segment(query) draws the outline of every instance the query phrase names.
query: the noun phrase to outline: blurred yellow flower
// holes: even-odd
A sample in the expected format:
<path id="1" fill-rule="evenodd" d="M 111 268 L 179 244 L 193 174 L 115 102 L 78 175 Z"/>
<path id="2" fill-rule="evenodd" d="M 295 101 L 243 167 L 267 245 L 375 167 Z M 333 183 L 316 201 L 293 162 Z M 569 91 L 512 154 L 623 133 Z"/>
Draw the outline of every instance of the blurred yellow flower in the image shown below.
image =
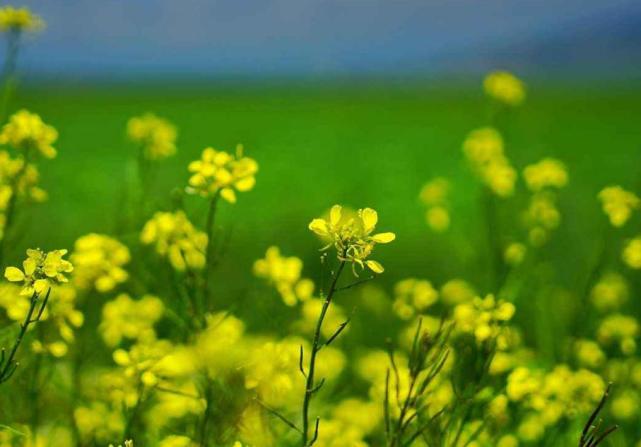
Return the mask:
<path id="1" fill-rule="evenodd" d="M 412 278 L 408 278 L 399 282 L 395 285 L 394 292 L 395 300 L 394 298 L 393 308 L 395 312 L 401 319 L 408 320 L 421 313 L 436 302 L 439 296 L 438 292 L 428 280 L 420 280 Z"/>
<path id="2" fill-rule="evenodd" d="M 23 263 L 23 270 L 15 267 L 7 267 L 5 270 L 5 278 L 10 281 L 22 283 L 22 288 L 21 295 L 26 296 L 32 296 L 34 293 L 41 294 L 54 285 L 67 282 L 68 280 L 65 274 L 73 271 L 73 265 L 68 261 L 61 258 L 67 253 L 67 250 L 56 250 L 45 253 L 38 249 L 29 249 L 27 252 L 27 258 Z"/>
<path id="3" fill-rule="evenodd" d="M 145 158 L 151 160 L 158 160 L 169 157 L 175 154 L 177 133 L 176 127 L 168 121 L 153 114 L 148 113 L 143 115 L 131 118 L 127 124 L 127 134 L 130 140 L 140 145 Z"/>
<path id="4" fill-rule="evenodd" d="M 639 335 L 640 329 L 639 323 L 634 317 L 621 314 L 612 314 L 605 317 L 600 324 L 597 331 L 597 339 L 602 345 L 607 346 L 617 343 L 622 353 L 626 355 L 632 355 L 636 350 L 636 339 Z"/>
<path id="5" fill-rule="evenodd" d="M 311 297 L 314 291 L 314 282 L 306 278 L 301 278 L 301 273 L 303 266 L 302 261 L 296 257 L 286 257 L 282 256 L 278 247 L 272 246 L 267 249 L 265 257 L 254 262 L 253 271 L 256 276 L 267 280 L 274 285 L 286 305 L 291 306 L 295 305 L 299 301 L 306 301 Z"/>
<path id="6" fill-rule="evenodd" d="M 512 195 L 514 191 L 514 186 L 518 175 L 516 171 L 512 166 L 504 153 L 504 147 L 503 140 L 500 134 L 496 129 L 489 127 L 484 127 L 473 131 L 468 135 L 463 144 L 463 151 L 472 168 L 481 180 L 492 192 L 501 197 L 508 197 Z"/>
<path id="7" fill-rule="evenodd" d="M 641 236 L 638 236 L 626 242 L 622 254 L 622 258 L 625 264 L 629 267 L 633 269 L 641 269 Z"/>
<path id="8" fill-rule="evenodd" d="M 604 274 L 594 286 L 591 291 L 590 295 L 591 301 L 595 308 L 601 312 L 615 311 L 628 301 L 629 293 L 629 287 L 626 280 L 621 274 L 614 272 L 609 272 Z"/>
<path id="9" fill-rule="evenodd" d="M 0 31 L 38 31 L 44 27 L 44 21 L 38 16 L 34 14 L 27 8 L 17 8 L 10 6 L 5 6 L 0 8 Z"/>
<path id="10" fill-rule="evenodd" d="M 156 251 L 162 256 L 166 256 L 175 270 L 182 271 L 189 269 L 202 269 L 205 264 L 205 252 L 208 241 L 207 235 L 194 227 L 183 211 L 171 212 L 157 212 L 143 227 L 140 238 L 141 242 L 147 245 L 154 244 Z"/>
<path id="11" fill-rule="evenodd" d="M 75 267 L 74 284 L 80 289 L 88 290 L 93 288 L 100 292 L 108 292 L 112 290 L 119 284 L 127 280 L 128 274 L 122 267 L 130 261 L 130 253 L 128 248 L 117 240 L 106 235 L 91 233 L 76 240 L 73 251 L 70 258 Z"/>
<path id="12" fill-rule="evenodd" d="M 612 186 L 602 189 L 597 196 L 602 203 L 603 210 L 609 218 L 611 224 L 616 227 L 622 227 L 629 219 L 633 211 L 639 208 L 641 201 L 634 193 L 625 190 L 619 186 Z"/>
<path id="13" fill-rule="evenodd" d="M 159 321 L 164 311 L 164 305 L 160 299 L 151 295 L 146 295 L 138 300 L 133 300 L 128 294 L 120 294 L 113 300 L 104 304 L 102 311 L 102 319 L 99 326 L 99 330 L 106 344 L 111 347 L 119 345 L 123 339 L 138 342 L 146 342 L 154 340 L 156 336 L 154 328 L 155 323 Z"/>
<path id="14" fill-rule="evenodd" d="M 23 109 L 17 112 L 10 117 L 8 123 L 4 125 L 0 134 L 0 145 L 8 145 L 22 152 L 23 156 L 28 159 L 34 156 L 30 151 L 36 150 L 43 156 L 50 159 L 55 157 L 57 153 L 55 148 L 52 146 L 58 138 L 58 133 L 53 127 L 44 123 L 39 115 L 35 114 Z"/>
<path id="15" fill-rule="evenodd" d="M 504 104 L 511 106 L 519 106 L 525 99 L 526 94 L 525 87 L 522 81 L 512 74 L 505 71 L 496 71 L 488 74 L 484 79 L 483 86 L 486 94 L 492 98 Z"/>
<path id="16" fill-rule="evenodd" d="M 191 162 L 188 167 L 190 174 L 188 192 L 196 193 L 206 197 L 211 197 L 217 194 L 230 203 L 236 203 L 236 191 L 243 192 L 251 190 L 255 184 L 255 176 L 258 170 L 258 165 L 255 160 L 243 155 L 243 146 L 238 144 L 235 155 L 208 147 L 203 151 L 201 159 Z"/>
<path id="17" fill-rule="evenodd" d="M 343 216 L 341 205 L 334 205 L 330 212 L 329 220 L 319 218 L 313 219 L 309 226 L 310 230 L 320 236 L 327 239 L 329 243 L 323 250 L 334 246 L 339 260 L 345 262 L 351 262 L 355 274 L 354 266 L 358 264 L 362 269 L 366 266 L 375 273 L 381 273 L 385 270 L 379 262 L 368 259 L 376 244 L 384 244 L 394 241 L 396 237 L 394 233 L 389 232 L 372 234 L 378 221 L 378 215 L 376 211 L 370 208 L 359 209 L 356 217 Z"/>
<path id="18" fill-rule="evenodd" d="M 498 337 L 501 333 L 502 325 L 512 319 L 515 312 L 515 308 L 513 304 L 502 300 L 497 300 L 491 293 L 484 298 L 477 297 L 471 302 L 460 304 L 455 307 L 453 313 L 452 318 L 455 323 L 455 331 L 461 333 L 468 333 L 473 335 L 478 343 L 482 343 L 490 339 Z"/>
<path id="19" fill-rule="evenodd" d="M 568 177 L 567 170 L 564 164 L 558 160 L 551 158 L 545 158 L 537 163 L 529 165 L 524 169 L 523 174 L 528 189 L 534 192 L 538 192 L 548 188 L 562 188 L 568 184 Z"/>

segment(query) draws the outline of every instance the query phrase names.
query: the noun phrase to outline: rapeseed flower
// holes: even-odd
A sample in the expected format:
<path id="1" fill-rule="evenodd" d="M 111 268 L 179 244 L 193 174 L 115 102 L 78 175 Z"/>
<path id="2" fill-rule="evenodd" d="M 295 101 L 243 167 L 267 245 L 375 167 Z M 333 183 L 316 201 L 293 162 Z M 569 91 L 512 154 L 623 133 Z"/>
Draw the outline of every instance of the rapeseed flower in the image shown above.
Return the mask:
<path id="1" fill-rule="evenodd" d="M 497 299 L 491 294 L 483 298 L 477 297 L 471 302 L 457 305 L 454 309 L 452 317 L 455 324 L 455 331 L 462 333 L 468 333 L 473 334 L 478 343 L 482 343 L 488 340 L 498 337 L 501 333 L 502 325 L 511 320 L 515 312 L 514 304 Z"/>
<path id="2" fill-rule="evenodd" d="M 54 285 L 64 283 L 68 281 L 64 273 L 69 273 L 73 271 L 73 265 L 68 261 L 61 258 L 67 253 L 67 250 L 56 250 L 45 253 L 39 249 L 29 249 L 27 252 L 27 257 L 23 263 L 23 270 L 16 267 L 7 267 L 5 271 L 5 278 L 12 282 L 22 283 L 22 289 L 20 294 L 24 296 L 30 296 L 34 294 L 41 294 Z"/>
<path id="3" fill-rule="evenodd" d="M 564 164 L 558 160 L 551 158 L 545 158 L 537 163 L 529 165 L 524 169 L 523 174 L 527 187 L 533 192 L 539 192 L 547 188 L 555 188 L 560 189 L 567 185 L 568 181 L 568 175 L 567 170 Z"/>
<path id="4" fill-rule="evenodd" d="M 43 122 L 40 116 L 24 109 L 17 112 L 10 117 L 8 123 L 4 125 L 0 134 L 0 145 L 8 145 L 21 152 L 24 157 L 28 159 L 33 156 L 32 151 L 37 151 L 44 157 L 50 159 L 55 158 L 57 152 L 53 145 L 58 137 L 57 131 L 51 126 Z"/>
<path id="5" fill-rule="evenodd" d="M 636 194 L 626 190 L 619 186 L 610 186 L 603 189 L 599 192 L 598 197 L 602 204 L 603 210 L 608 217 L 611 224 L 615 227 L 622 227 L 629 219 L 633 211 L 639 208 L 641 201 Z"/>
<path id="6" fill-rule="evenodd" d="M 167 258 L 174 269 L 181 271 L 188 269 L 197 270 L 202 269 L 205 265 L 205 251 L 207 247 L 208 239 L 207 235 L 194 227 L 183 211 L 171 212 L 157 212 L 143 227 L 140 238 L 141 242 L 147 245 L 154 244 L 157 253 Z"/>
<path id="7" fill-rule="evenodd" d="M 38 16 L 33 13 L 27 8 L 17 8 L 10 6 L 5 6 L 0 8 L 0 31 L 4 32 L 9 31 L 38 31 L 44 27 L 44 21 Z"/>
<path id="8" fill-rule="evenodd" d="M 175 126 L 167 120 L 150 113 L 131 118 L 127 124 L 127 134 L 130 140 L 140 145 L 144 157 L 149 160 L 160 160 L 174 155 L 176 151 L 176 145 L 177 131 Z"/>
<path id="9" fill-rule="evenodd" d="M 188 192 L 196 193 L 204 197 L 212 197 L 218 194 L 224 199 L 232 204 L 236 202 L 236 191 L 243 192 L 251 190 L 255 184 L 255 176 L 258 170 L 258 165 L 255 160 L 243 155 L 243 145 L 238 145 L 234 155 L 208 147 L 203 152 L 200 160 L 192 161 L 188 167 L 190 174 Z"/>
<path id="10" fill-rule="evenodd" d="M 81 237 L 75 242 L 74 249 L 70 257 L 75 267 L 74 283 L 79 289 L 86 290 L 93 289 L 103 293 L 111 291 L 119 284 L 127 280 L 128 274 L 122 267 L 130 261 L 130 253 L 128 248 L 117 240 L 106 235 L 92 233 Z"/>
<path id="11" fill-rule="evenodd" d="M 448 195 L 450 188 L 450 184 L 448 180 L 441 177 L 437 177 L 423 186 L 419 195 L 420 199 L 427 208 L 425 217 L 428 225 L 434 232 L 442 232 L 448 229 L 450 224 L 450 216 L 448 200 Z"/>
<path id="12" fill-rule="evenodd" d="M 626 242 L 622 254 L 622 258 L 625 264 L 629 267 L 633 269 L 641 269 L 641 236 L 638 236 Z"/>
<path id="13" fill-rule="evenodd" d="M 163 317 L 164 305 L 160 299 L 152 295 L 146 295 L 138 300 L 133 300 L 128 294 L 120 294 L 113 300 L 104 304 L 102 311 L 102 319 L 99 326 L 99 330 L 106 344 L 111 347 L 118 346 L 124 339 L 139 342 L 151 342 L 157 337 L 153 326 Z"/>
<path id="14" fill-rule="evenodd" d="M 395 285 L 394 292 L 395 297 L 393 305 L 394 312 L 402 319 L 408 320 L 419 314 L 423 313 L 427 308 L 431 306 L 437 301 L 439 296 L 438 292 L 433 286 L 430 281 L 424 280 L 420 280 L 413 278 L 409 278 L 399 282 Z"/>
<path id="15" fill-rule="evenodd" d="M 601 312 L 616 311 L 628 301 L 629 295 L 629 287 L 625 278 L 617 272 L 609 272 L 604 274 L 594 286 L 590 293 L 590 299 L 595 308 Z"/>
<path id="16" fill-rule="evenodd" d="M 378 221 L 378 215 L 376 211 L 370 208 L 366 208 L 358 210 L 356 217 L 343 216 L 341 205 L 335 205 L 331 208 L 329 220 L 319 218 L 313 219 L 309 225 L 311 231 L 326 239 L 330 243 L 323 250 L 335 247 L 338 259 L 342 262 L 350 262 L 355 273 L 355 264 L 362 268 L 366 266 L 375 273 L 381 273 L 385 270 L 379 262 L 368 259 L 376 244 L 384 244 L 394 241 L 396 237 L 394 233 L 389 232 L 372 234 Z"/>
<path id="17" fill-rule="evenodd" d="M 501 103 L 510 106 L 518 106 L 525 100 L 526 94 L 525 86 L 523 82 L 511 73 L 504 71 L 496 71 L 488 74 L 483 81 L 484 90 L 487 95 Z"/>
<path id="18" fill-rule="evenodd" d="M 607 346 L 617 343 L 622 353 L 626 355 L 632 355 L 636 350 L 636 338 L 639 336 L 640 330 L 639 322 L 634 317 L 621 314 L 611 314 L 604 318 L 600 324 L 597 331 L 597 339 L 602 345 Z"/>
<path id="19" fill-rule="evenodd" d="M 253 271 L 256 276 L 267 280 L 272 283 L 280 295 L 286 305 L 291 306 L 295 305 L 298 301 L 306 301 L 311 297 L 314 291 L 314 284 L 310 279 L 302 278 L 301 275 L 303 264 L 301 259 L 296 257 L 286 257 L 282 256 L 278 247 L 272 246 L 267 249 L 265 257 L 254 262 Z"/>

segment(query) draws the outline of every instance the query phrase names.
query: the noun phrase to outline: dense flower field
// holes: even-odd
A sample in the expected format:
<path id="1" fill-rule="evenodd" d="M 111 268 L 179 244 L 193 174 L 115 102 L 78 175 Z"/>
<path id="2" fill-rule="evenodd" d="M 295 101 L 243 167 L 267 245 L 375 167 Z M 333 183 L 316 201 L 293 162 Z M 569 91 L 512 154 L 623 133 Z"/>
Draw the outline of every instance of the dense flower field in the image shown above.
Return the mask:
<path id="1" fill-rule="evenodd" d="M 637 194 L 618 185 L 605 185 L 593 202 L 608 220 L 607 238 L 597 259 L 570 259 L 566 262 L 585 263 L 590 274 L 575 310 L 580 317 L 564 339 L 551 334 L 542 302 L 568 299 L 550 280 L 548 243 L 565 218 L 558 197 L 571 179 L 571 167 L 549 156 L 518 167 L 510 158 L 510 140 L 503 126 L 518 107 L 526 107 L 526 87 L 520 79 L 504 71 L 491 72 L 482 83 L 489 111 L 485 124 L 461 136 L 461 153 L 470 174 L 482 185 L 483 237 L 487 281 L 476 285 L 453 270 L 450 280 L 437 284 L 420 276 L 403 279 L 388 291 L 376 283 L 386 270 L 377 255 L 395 249 L 396 233 L 369 203 L 356 208 L 338 204 L 313 216 L 300 216 L 300 226 L 309 228 L 309 245 L 319 249 L 318 262 L 312 265 L 278 247 L 284 241 L 275 241 L 245 274 L 262 280 L 266 299 L 279 300 L 282 313 L 293 316 L 283 337 L 252 327 L 222 305 L 212 286 L 215 269 L 233 245 L 215 218 L 222 207 L 240 207 L 260 179 L 260 162 L 242 145 L 226 150 L 203 148 L 200 158 L 183 167 L 184 182 L 168 193 L 167 207 L 158 210 L 152 197 L 160 165 L 177 152 L 178 129 L 170 121 L 149 112 L 130 118 L 125 130 L 136 159 L 136 184 L 123 186 L 123 202 L 113 234 L 82 234 L 71 247 L 42 247 L 39 233 L 21 233 L 20 214 L 48 198 L 39 184 L 41 168 L 56 162 L 58 133 L 38 112 L 21 109 L 7 116 L 15 85 L 15 65 L 22 35 L 42 29 L 44 22 L 26 9 L 0 8 L 0 29 L 6 34 L 10 50 L 4 63 L 0 140 L 0 261 L 5 275 L 0 287 L 2 327 L 0 369 L 0 446 L 245 446 L 360 447 L 447 446 L 622 445 L 640 443 L 641 360 L 636 353 L 640 329 L 634 309 L 635 274 L 641 267 L 641 238 L 630 231 L 641 203 Z M 426 232 L 445 233 L 455 218 L 451 201 L 452 180 L 439 175 L 416 192 L 425 208 Z M 387 344 L 373 344 L 366 330 L 352 330 L 354 321 L 367 322 L 376 307 L 385 318 Z M 552 363 L 537 347 L 537 337 L 549 337 L 562 362 Z M 31 247 L 21 259 L 12 259 L 11 248 L 25 239 Z M 367 304 L 353 309 L 343 304 L 349 295 L 358 295 Z M 204 206 L 204 216 L 193 210 Z"/>

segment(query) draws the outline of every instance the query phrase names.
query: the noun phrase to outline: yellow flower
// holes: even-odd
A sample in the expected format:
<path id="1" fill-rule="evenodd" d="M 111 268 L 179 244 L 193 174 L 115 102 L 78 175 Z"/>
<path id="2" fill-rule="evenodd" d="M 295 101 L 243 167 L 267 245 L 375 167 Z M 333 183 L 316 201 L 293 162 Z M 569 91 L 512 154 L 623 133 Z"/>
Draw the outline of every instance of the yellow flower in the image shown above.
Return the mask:
<path id="1" fill-rule="evenodd" d="M 638 321 L 633 317 L 620 314 L 613 314 L 606 317 L 599 326 L 597 332 L 597 339 L 602 345 L 607 346 L 617 342 L 622 353 L 626 355 L 632 355 L 636 350 L 636 338 L 639 336 L 640 328 Z"/>
<path id="2" fill-rule="evenodd" d="M 54 158 L 57 154 L 56 149 L 52 146 L 58 138 L 58 133 L 53 127 L 44 123 L 39 115 L 35 114 L 23 109 L 17 112 L 10 117 L 8 123 L 4 125 L 0 134 L 0 144 L 5 145 L 9 145 L 23 152 L 24 156 L 30 158 L 30 151 L 36 150 L 46 158 Z"/>
<path id="3" fill-rule="evenodd" d="M 111 347 L 117 346 L 124 339 L 146 342 L 154 340 L 156 336 L 154 328 L 155 323 L 163 316 L 164 306 L 160 299 L 151 295 L 146 295 L 138 300 L 132 300 L 128 294 L 120 294 L 113 300 L 106 303 L 102 310 L 102 320 L 99 329 L 106 344 Z"/>
<path id="4" fill-rule="evenodd" d="M 5 271 L 5 278 L 12 282 L 20 282 L 24 284 L 20 295 L 30 296 L 35 293 L 40 294 L 56 284 L 67 282 L 68 280 L 64 274 L 73 271 L 73 264 L 61 258 L 67 253 L 67 250 L 56 250 L 45 253 L 38 249 L 29 249 L 27 252 L 27 258 L 23 263 L 23 271 L 15 267 L 7 267 Z"/>
<path id="5" fill-rule="evenodd" d="M 177 133 L 175 126 L 168 121 L 153 114 L 148 113 L 143 115 L 131 118 L 127 124 L 127 134 L 130 140 L 141 145 L 144 157 L 150 160 L 157 160 L 169 157 L 175 154 L 176 148 L 175 144 Z"/>
<path id="6" fill-rule="evenodd" d="M 0 9 L 0 31 L 38 31 L 44 27 L 44 21 L 38 16 L 34 14 L 27 8 L 15 8 L 11 6 L 6 6 L 1 8 Z"/>
<path id="7" fill-rule="evenodd" d="M 312 220 L 308 226 L 311 231 L 326 239 L 330 242 L 323 250 L 335 246 L 339 260 L 345 262 L 351 262 L 353 269 L 356 264 L 362 268 L 366 266 L 375 273 L 381 273 L 385 270 L 379 262 L 367 259 L 372 252 L 376 244 L 384 244 L 394 241 L 396 237 L 394 233 L 389 232 L 372 234 L 378 221 L 378 216 L 376 211 L 370 208 L 359 209 L 356 217 L 343 216 L 341 205 L 334 205 L 330 211 L 329 220 L 318 218 Z"/>
<path id="8" fill-rule="evenodd" d="M 641 236 L 638 236 L 626 242 L 622 254 L 622 258 L 625 264 L 629 267 L 633 269 L 641 269 Z"/>
<path id="9" fill-rule="evenodd" d="M 159 442 L 158 447 L 195 447 L 197 444 L 193 442 L 190 438 L 186 436 L 176 435 L 171 435 L 165 437 Z"/>
<path id="10" fill-rule="evenodd" d="M 438 292 L 429 281 L 410 278 L 401 281 L 397 283 L 394 289 L 395 297 L 393 308 L 396 313 L 401 319 L 408 320 L 415 316 L 416 314 L 420 314 L 437 301 L 438 297 Z"/>
<path id="11" fill-rule="evenodd" d="M 255 261 L 253 268 L 254 274 L 258 277 L 266 279 L 274 285 L 286 305 L 291 306 L 295 305 L 299 301 L 304 301 L 308 299 L 312 296 L 314 289 L 314 283 L 310 280 L 305 278 L 301 278 L 301 273 L 303 266 L 301 259 L 294 257 L 286 257 L 282 256 L 278 247 L 272 246 L 267 249 L 265 258 Z"/>
<path id="12" fill-rule="evenodd" d="M 565 165 L 561 162 L 552 158 L 545 158 L 537 163 L 529 165 L 525 168 L 523 173 L 526 184 L 529 189 L 534 192 L 538 192 L 546 188 L 562 188 L 568 183 L 568 175 Z"/>
<path id="13" fill-rule="evenodd" d="M 188 192 L 199 194 L 204 197 L 211 197 L 217 194 L 230 203 L 236 203 L 236 191 L 243 192 L 251 190 L 255 184 L 255 175 L 258 170 L 258 164 L 251 158 L 243 156 L 243 146 L 238 144 L 235 155 L 208 147 L 203 151 L 201 159 L 189 163 L 188 170 L 192 174 L 189 180 Z"/>
<path id="14" fill-rule="evenodd" d="M 46 200 L 47 196 L 46 192 L 38 187 L 39 177 L 39 173 L 37 167 L 30 163 L 25 163 L 24 157 L 12 158 L 7 151 L 0 151 L 0 211 L 5 211 L 11 198 L 15 192 L 21 197 L 26 197 L 36 202 L 41 202 Z"/>
<path id="15" fill-rule="evenodd" d="M 512 266 L 516 266 L 522 263 L 526 255 L 527 251 L 527 247 L 521 243 L 515 242 L 508 245 L 505 249 L 503 255 L 504 259 L 507 264 Z"/>
<path id="16" fill-rule="evenodd" d="M 480 178 L 492 192 L 501 197 L 508 197 L 512 195 L 514 191 L 514 187 L 517 177 L 517 173 L 510 163 L 504 153 L 504 147 L 503 140 L 500 134 L 496 129 L 489 127 L 473 130 L 465 140 L 463 146 L 463 150 L 472 168 Z"/>
<path id="17" fill-rule="evenodd" d="M 455 330 L 459 333 L 464 333 L 473 334 L 478 343 L 482 343 L 488 340 L 499 337 L 502 333 L 502 326 L 512 318 L 515 312 L 515 306 L 511 303 L 496 299 L 491 293 L 484 298 L 477 297 L 471 302 L 460 304 L 454 308 L 453 317 L 455 324 Z"/>
<path id="18" fill-rule="evenodd" d="M 198 231 L 181 210 L 173 213 L 167 212 L 157 212 L 143 227 L 140 239 L 142 243 L 147 245 L 154 244 L 157 252 L 162 256 L 166 256 L 175 270 L 182 271 L 189 269 L 202 269 L 205 264 L 205 251 L 209 240 L 204 232 Z"/>
<path id="19" fill-rule="evenodd" d="M 598 368 L 604 364 L 606 359 L 605 355 L 597 343 L 591 340 L 581 339 L 574 342 L 574 347 L 575 355 L 580 365 L 585 367 L 594 369 Z"/>
<path id="20" fill-rule="evenodd" d="M 614 272 L 610 272 L 603 275 L 597 283 L 592 289 L 590 295 L 592 303 L 599 311 L 604 312 L 617 310 L 628 301 L 629 295 L 629 287 L 624 277 L 618 273 Z"/>
<path id="21" fill-rule="evenodd" d="M 638 209 L 641 203 L 641 200 L 633 193 L 625 190 L 619 186 L 611 186 L 605 188 L 599 192 L 598 197 L 602 204 L 603 210 L 609 218 L 611 224 L 616 227 L 622 227 L 629 219 L 633 210 Z"/>
<path id="22" fill-rule="evenodd" d="M 129 249 L 124 245 L 115 239 L 105 235 L 93 233 L 81 237 L 75 242 L 74 250 L 70 258 L 75 267 L 74 284 L 80 289 L 95 289 L 100 292 L 108 292 L 114 289 L 116 285 L 127 280 L 129 274 L 121 267 L 130 261 Z"/>
<path id="23" fill-rule="evenodd" d="M 526 94 L 525 87 L 522 81 L 512 74 L 505 71 L 495 71 L 487 75 L 483 83 L 485 93 L 492 98 L 500 102 L 509 106 L 518 106 L 524 101 Z"/>

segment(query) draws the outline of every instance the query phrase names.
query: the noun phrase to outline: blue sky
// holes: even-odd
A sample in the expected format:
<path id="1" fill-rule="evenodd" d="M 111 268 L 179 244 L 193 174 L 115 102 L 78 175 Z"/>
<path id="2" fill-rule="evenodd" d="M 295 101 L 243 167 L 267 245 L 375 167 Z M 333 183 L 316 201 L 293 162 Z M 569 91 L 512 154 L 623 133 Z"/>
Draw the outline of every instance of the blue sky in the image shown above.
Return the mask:
<path id="1" fill-rule="evenodd" d="M 28 39 L 20 62 L 22 70 L 43 76 L 165 76 L 178 75 L 262 77 L 267 76 L 326 76 L 463 74 L 499 65 L 514 69 L 564 72 L 581 71 L 584 64 L 602 65 L 603 56 L 597 53 L 625 47 L 620 61 L 612 61 L 612 74 L 620 70 L 619 63 L 634 71 L 638 68 L 630 60 L 630 52 L 641 55 L 641 31 L 635 34 L 628 29 L 641 29 L 641 3 L 637 0 L 571 0 L 557 1 L 511 0 L 238 0 L 234 1 L 196 0 L 29 0 L 12 5 L 28 5 L 49 23 L 45 33 Z M 565 48 L 565 52 L 548 61 L 545 56 L 559 51 L 557 47 Z"/>

